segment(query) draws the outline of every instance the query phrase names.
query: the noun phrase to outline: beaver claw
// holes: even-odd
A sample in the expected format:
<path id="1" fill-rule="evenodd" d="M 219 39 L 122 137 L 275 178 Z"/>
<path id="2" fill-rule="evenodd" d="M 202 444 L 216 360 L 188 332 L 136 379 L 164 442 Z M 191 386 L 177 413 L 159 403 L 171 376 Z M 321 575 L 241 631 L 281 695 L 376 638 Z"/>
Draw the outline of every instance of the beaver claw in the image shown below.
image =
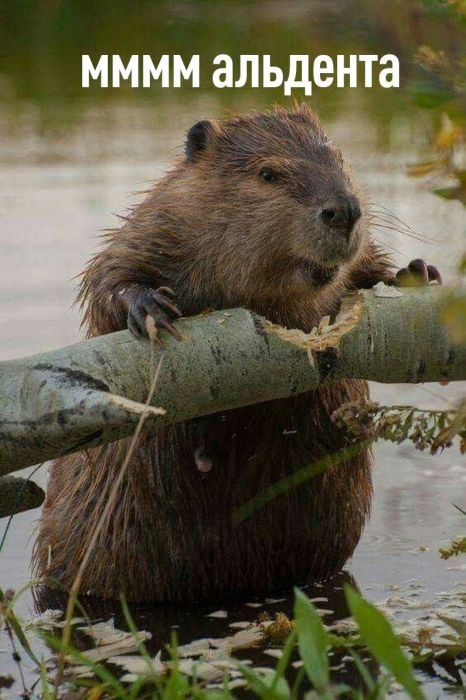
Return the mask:
<path id="1" fill-rule="evenodd" d="M 397 272 L 395 282 L 397 286 L 407 287 L 414 286 L 425 286 L 434 281 L 441 285 L 442 281 L 441 275 L 436 267 L 427 263 L 421 259 L 415 259 L 410 262 L 407 267 L 402 268 Z"/>
<path id="2" fill-rule="evenodd" d="M 174 296 L 173 290 L 168 287 L 161 287 L 154 289 L 147 286 L 135 284 L 121 292 L 127 308 L 127 327 L 135 337 L 148 337 L 148 330 L 146 324 L 146 317 L 151 315 L 157 329 L 166 329 L 176 340 L 181 340 L 181 335 L 171 322 L 170 318 L 178 318 L 182 315 L 180 311 L 170 298 Z M 162 340 L 156 339 L 157 344 L 162 347 Z"/>

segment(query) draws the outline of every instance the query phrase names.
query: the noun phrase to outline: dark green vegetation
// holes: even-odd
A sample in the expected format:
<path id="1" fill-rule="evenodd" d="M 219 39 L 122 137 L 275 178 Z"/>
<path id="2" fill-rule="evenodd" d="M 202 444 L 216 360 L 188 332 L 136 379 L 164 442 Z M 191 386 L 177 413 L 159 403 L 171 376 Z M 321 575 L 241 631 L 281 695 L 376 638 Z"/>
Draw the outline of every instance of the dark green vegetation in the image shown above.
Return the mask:
<path id="1" fill-rule="evenodd" d="M 447 109 L 453 114 L 459 113 L 464 102 L 464 66 L 461 62 L 465 23 L 464 3 L 429 0 L 401 3 L 380 0 L 375 4 L 367 0 L 348 0 L 332 3 L 305 3 L 271 4 L 263 1 L 230 3 L 202 0 L 180 3 L 146 1 L 133 4 L 127 0 L 107 0 L 97 3 L 62 0 L 50 3 L 39 0 L 2 3 L 0 10 L 0 100 L 32 100 L 40 106 L 44 128 L 62 128 L 68 120 L 79 120 L 80 112 L 90 101 L 120 99 L 148 100 L 164 105 L 171 100 L 195 101 L 209 94 L 227 105 L 245 101 L 258 108 L 283 99 L 283 88 L 220 90 L 212 86 L 212 60 L 219 54 L 228 54 L 236 61 L 241 54 L 271 54 L 273 64 L 287 71 L 290 54 L 309 54 L 312 59 L 320 54 L 378 54 L 394 53 L 401 61 L 401 90 L 385 90 L 375 85 L 372 89 L 357 88 L 358 92 L 365 93 L 365 108 L 377 122 L 386 124 L 405 101 L 422 107 Z M 181 90 L 154 88 L 133 90 L 128 86 L 105 90 L 95 85 L 84 91 L 81 87 L 81 54 L 89 54 L 95 62 L 102 54 L 119 54 L 125 62 L 133 54 L 150 54 L 157 66 L 158 56 L 178 54 L 186 61 L 194 54 L 201 55 L 201 88 Z M 344 110 L 348 97 L 347 89 L 315 89 L 313 99 L 325 118 Z"/>

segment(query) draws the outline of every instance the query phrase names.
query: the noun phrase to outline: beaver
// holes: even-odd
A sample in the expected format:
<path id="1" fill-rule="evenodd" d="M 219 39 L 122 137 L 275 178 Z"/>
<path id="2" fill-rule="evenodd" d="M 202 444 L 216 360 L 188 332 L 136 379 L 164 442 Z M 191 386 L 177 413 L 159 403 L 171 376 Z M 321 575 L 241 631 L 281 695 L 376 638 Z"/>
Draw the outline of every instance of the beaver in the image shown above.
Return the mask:
<path id="1" fill-rule="evenodd" d="M 146 317 L 151 314 L 157 326 L 180 338 L 172 321 L 180 315 L 193 315 L 207 310 L 243 306 L 284 326 L 310 331 L 323 316 L 337 314 L 342 298 L 351 290 L 394 280 L 390 257 L 371 239 L 367 209 L 339 152 L 309 105 L 276 108 L 272 111 L 197 123 L 188 131 L 185 153 L 124 220 L 121 227 L 107 233 L 108 240 L 84 271 L 79 293 L 88 337 L 128 328 L 137 336 L 146 336 Z M 232 519 L 233 511 L 273 483 L 345 447 L 348 436 L 329 418 L 343 403 L 363 400 L 369 395 L 365 381 L 347 380 L 304 394 L 160 427 L 142 434 L 114 504 L 112 517 L 103 529 L 83 575 L 81 590 L 105 598 L 170 602 L 261 595 L 295 584 L 326 579 L 339 572 L 354 550 L 371 509 L 371 451 L 363 450 L 298 487 L 288 489 L 237 526 Z M 58 459 L 53 464 L 34 554 L 35 572 L 70 588 L 98 517 L 98 502 L 103 490 L 109 488 L 128 450 L 130 438 Z M 421 265 L 424 276 L 434 277 L 434 269 Z"/>

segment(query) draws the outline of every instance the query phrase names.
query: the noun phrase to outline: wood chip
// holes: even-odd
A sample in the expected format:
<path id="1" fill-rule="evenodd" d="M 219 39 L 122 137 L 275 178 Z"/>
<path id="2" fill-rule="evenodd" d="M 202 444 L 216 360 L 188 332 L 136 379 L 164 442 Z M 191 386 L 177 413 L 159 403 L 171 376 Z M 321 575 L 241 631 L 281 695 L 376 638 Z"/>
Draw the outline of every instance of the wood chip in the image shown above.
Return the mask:
<path id="1" fill-rule="evenodd" d="M 224 610 L 219 610 L 206 615 L 206 617 L 208 617 L 218 619 L 226 619 L 228 616 L 228 612 Z"/>

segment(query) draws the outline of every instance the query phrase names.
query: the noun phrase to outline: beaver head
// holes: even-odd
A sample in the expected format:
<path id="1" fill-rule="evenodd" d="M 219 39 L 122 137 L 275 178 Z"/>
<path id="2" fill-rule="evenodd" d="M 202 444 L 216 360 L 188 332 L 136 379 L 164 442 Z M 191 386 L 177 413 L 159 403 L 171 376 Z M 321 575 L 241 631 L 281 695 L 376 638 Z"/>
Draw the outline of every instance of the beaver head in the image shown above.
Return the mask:
<path id="1" fill-rule="evenodd" d="M 294 295 L 317 294 L 337 278 L 360 251 L 364 237 L 361 204 L 339 150 L 334 146 L 314 113 L 306 104 L 291 110 L 279 108 L 272 112 L 231 118 L 227 120 L 197 122 L 188 132 L 184 167 L 176 172 L 186 196 L 185 220 L 202 246 L 190 259 L 194 267 L 207 263 L 210 282 L 215 279 L 225 303 L 245 303 L 254 309 L 254 302 L 267 300 L 273 304 L 276 294 Z"/>

